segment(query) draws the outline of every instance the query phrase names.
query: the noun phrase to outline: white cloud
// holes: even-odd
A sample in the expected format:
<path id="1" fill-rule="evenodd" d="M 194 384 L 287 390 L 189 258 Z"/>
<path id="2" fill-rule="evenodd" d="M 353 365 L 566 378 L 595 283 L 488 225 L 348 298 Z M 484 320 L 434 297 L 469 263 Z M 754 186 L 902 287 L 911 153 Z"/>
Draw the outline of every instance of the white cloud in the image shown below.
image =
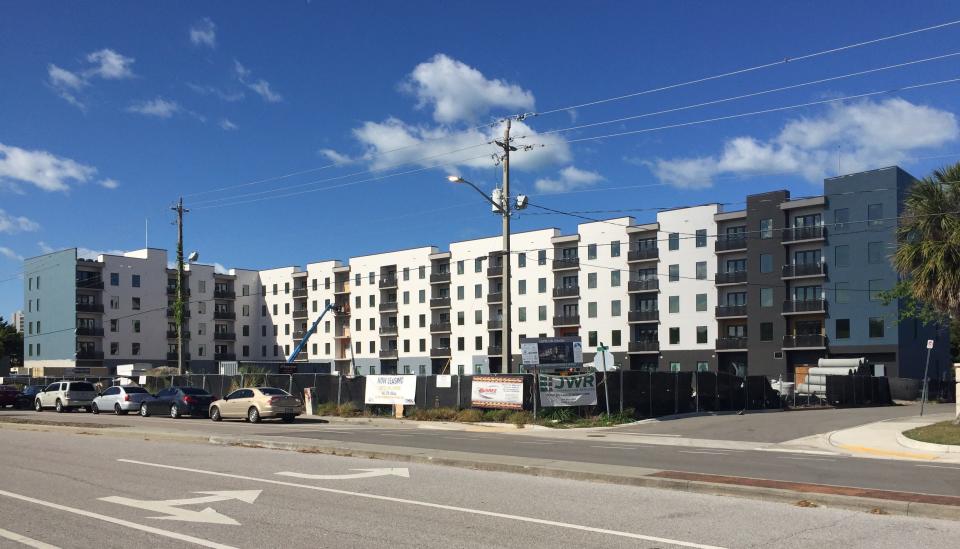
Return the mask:
<path id="1" fill-rule="evenodd" d="M 191 83 L 186 83 L 188 88 L 201 95 L 213 95 L 227 102 L 234 102 L 242 100 L 245 96 L 244 91 L 228 91 L 212 86 L 208 86 Z"/>
<path id="2" fill-rule="evenodd" d="M 12 234 L 20 232 L 32 232 L 38 230 L 40 225 L 24 216 L 13 216 L 8 214 L 2 209 L 0 209 L 0 233 Z"/>
<path id="3" fill-rule="evenodd" d="M 180 107 L 175 101 L 169 100 L 159 97 L 150 100 L 142 101 L 130 105 L 126 110 L 129 112 L 161 118 L 168 118 L 180 111 Z"/>
<path id="4" fill-rule="evenodd" d="M 226 118 L 220 120 L 219 124 L 221 128 L 226 131 L 230 131 L 237 130 L 238 126 L 230 120 Z"/>
<path id="5" fill-rule="evenodd" d="M 0 246 L 0 255 L 7 257 L 9 259 L 16 261 L 23 261 L 24 257 L 18 254 L 11 249 L 4 246 Z"/>
<path id="6" fill-rule="evenodd" d="M 105 79 L 119 79 L 130 78 L 134 76 L 131 67 L 135 59 L 118 53 L 110 49 L 106 48 L 86 55 L 86 60 L 95 66 L 86 71 L 86 75 L 95 75 Z"/>
<path id="7" fill-rule="evenodd" d="M 51 63 L 48 67 L 48 75 L 50 83 L 55 86 L 77 90 L 87 85 L 87 81 L 79 75 Z"/>
<path id="8" fill-rule="evenodd" d="M 550 193 L 563 192 L 592 186 L 603 180 L 603 176 L 596 172 L 579 169 L 571 165 L 560 170 L 558 177 L 554 178 L 543 178 L 536 180 L 535 187 L 539 192 Z"/>
<path id="9" fill-rule="evenodd" d="M 123 255 L 125 251 L 116 249 L 110 250 L 100 250 L 83 247 L 77 247 L 77 254 L 78 258 L 91 259 L 95 259 L 101 255 L 112 255 L 119 256 Z"/>
<path id="10" fill-rule="evenodd" d="M 192 26 L 189 31 L 190 40 L 194 45 L 205 46 L 212 48 L 216 48 L 216 26 L 210 18 L 205 18 Z"/>
<path id="11" fill-rule="evenodd" d="M 467 120 L 474 120 L 495 108 L 502 108 L 514 111 L 531 110 L 534 105 L 534 98 L 532 93 L 518 86 L 499 79 L 488 79 L 478 70 L 444 54 L 437 54 L 431 59 L 416 66 L 402 87 L 417 97 L 419 101 L 418 107 L 432 107 L 434 120 L 441 123 L 449 123 Z"/>
<path id="12" fill-rule="evenodd" d="M 960 129 L 955 115 L 950 112 L 896 98 L 882 101 L 864 101 L 848 104 L 835 104 L 819 116 L 798 118 L 788 121 L 778 135 L 767 141 L 747 136 L 736 137 L 724 143 L 723 150 L 717 155 L 656 160 L 646 163 L 661 181 L 682 188 L 708 188 L 719 174 L 752 175 L 763 173 L 797 173 L 814 183 L 836 173 L 838 148 L 842 171 L 847 173 L 902 163 L 916 150 L 939 147 L 960 137 Z"/>
<path id="13" fill-rule="evenodd" d="M 131 67 L 135 60 L 109 49 L 104 49 L 90 53 L 85 56 L 87 67 L 72 71 L 53 64 L 48 64 L 48 84 L 63 99 L 82 110 L 87 109 L 84 103 L 78 96 L 78 92 L 91 84 L 91 80 L 95 78 L 110 79 L 119 79 L 130 78 L 134 76 Z"/>
<path id="14" fill-rule="evenodd" d="M 226 274 L 228 273 L 228 269 L 223 265 L 217 262 L 214 262 L 214 269 L 215 273 Z"/>
<path id="15" fill-rule="evenodd" d="M 70 159 L 56 156 L 46 151 L 38 150 L 28 150 L 0 143 L 0 181 L 8 180 L 18 182 L 30 183 L 43 190 L 50 191 L 66 191 L 70 181 L 81 183 L 86 182 L 96 175 L 97 169 L 93 167 L 82 164 Z"/>
<path id="16" fill-rule="evenodd" d="M 113 179 L 108 178 L 98 182 L 99 185 L 107 189 L 111 189 L 111 190 L 119 188 L 119 182 Z"/>
<path id="17" fill-rule="evenodd" d="M 267 102 L 274 103 L 282 101 L 283 97 L 272 89 L 270 83 L 263 79 L 251 80 L 252 72 L 235 59 L 234 64 L 235 72 L 238 80 L 247 87 L 259 95 Z"/>
<path id="18" fill-rule="evenodd" d="M 356 160 L 344 154 L 342 154 L 332 149 L 325 148 L 318 151 L 319 154 L 325 157 L 337 166 L 340 166 L 350 164 L 356 161 Z"/>
<path id="19" fill-rule="evenodd" d="M 38 247 L 40 248 L 42 254 L 48 254 L 58 250 L 50 246 L 43 241 L 39 241 L 38 243 Z"/>

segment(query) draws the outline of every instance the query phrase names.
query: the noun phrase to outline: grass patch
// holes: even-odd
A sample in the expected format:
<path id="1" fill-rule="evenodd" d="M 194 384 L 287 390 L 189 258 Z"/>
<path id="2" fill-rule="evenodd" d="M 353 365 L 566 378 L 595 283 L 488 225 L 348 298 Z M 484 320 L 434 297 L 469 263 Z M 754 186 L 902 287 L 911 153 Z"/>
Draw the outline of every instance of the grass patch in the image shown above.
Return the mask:
<path id="1" fill-rule="evenodd" d="M 913 429 L 904 432 L 904 436 L 918 441 L 937 444 L 954 445 L 960 445 L 960 425 L 955 425 L 951 420 Z"/>
<path id="2" fill-rule="evenodd" d="M 622 413 L 608 414 L 600 414 L 596 416 L 584 417 L 577 416 L 572 408 L 561 408 L 545 408 L 538 423 L 549 427 L 562 428 L 577 428 L 606 427 L 629 423 L 635 421 L 633 409 L 625 409 Z"/>

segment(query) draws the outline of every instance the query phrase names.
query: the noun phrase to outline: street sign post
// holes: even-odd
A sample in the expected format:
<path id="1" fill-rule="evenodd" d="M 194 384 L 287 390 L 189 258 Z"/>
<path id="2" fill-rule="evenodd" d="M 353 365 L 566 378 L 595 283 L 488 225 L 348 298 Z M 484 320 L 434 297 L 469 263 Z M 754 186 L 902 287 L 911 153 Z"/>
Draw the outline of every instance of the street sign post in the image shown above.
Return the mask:
<path id="1" fill-rule="evenodd" d="M 608 418 L 610 415 L 609 392 L 608 387 L 607 370 L 606 366 L 607 362 L 608 348 L 601 342 L 599 347 L 597 347 L 597 353 L 600 358 L 604 375 L 604 387 L 606 411 Z"/>
<path id="2" fill-rule="evenodd" d="M 921 416 L 923 415 L 925 403 L 927 399 L 928 385 L 928 373 L 930 357 L 931 352 L 934 347 L 934 339 L 928 339 L 926 344 L 927 352 L 923 381 L 921 404 Z"/>

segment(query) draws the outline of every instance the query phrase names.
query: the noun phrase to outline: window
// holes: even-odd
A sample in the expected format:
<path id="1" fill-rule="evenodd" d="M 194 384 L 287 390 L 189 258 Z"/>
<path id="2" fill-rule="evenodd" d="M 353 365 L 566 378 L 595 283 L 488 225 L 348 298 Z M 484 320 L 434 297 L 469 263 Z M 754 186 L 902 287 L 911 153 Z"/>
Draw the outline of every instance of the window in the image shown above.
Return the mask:
<path id="1" fill-rule="evenodd" d="M 476 309 L 475 314 L 475 324 L 480 325 L 478 324 L 482 324 L 482 311 Z"/>
<path id="2" fill-rule="evenodd" d="M 620 255 L 620 241 L 612 241 L 610 244 L 611 253 L 611 257 L 619 257 Z"/>
<path id="3" fill-rule="evenodd" d="M 679 265 L 675 264 L 673 265 L 669 265 L 668 270 L 668 282 L 675 282 L 679 281 Z"/>
<path id="4" fill-rule="evenodd" d="M 867 208 L 867 223 L 868 227 L 878 227 L 883 225 L 883 206 L 882 202 L 877 204 L 869 204 Z"/>
<path id="5" fill-rule="evenodd" d="M 376 296 L 372 294 L 368 296 L 369 307 L 375 307 L 376 305 Z M 395 297 L 394 300 L 395 302 Z"/>
<path id="6" fill-rule="evenodd" d="M 611 317 L 617 317 L 621 316 L 621 300 L 611 300 Z"/>
<path id="7" fill-rule="evenodd" d="M 595 260 L 597 257 L 597 245 L 595 244 L 588 244 L 587 249 L 588 260 Z"/>
<path id="8" fill-rule="evenodd" d="M 132 324 L 134 333 L 140 333 L 141 331 L 141 321 L 139 320 L 133 320 Z"/>
<path id="9" fill-rule="evenodd" d="M 458 275 L 463 275 L 465 271 L 465 263 L 463 260 L 459 260 L 456 265 L 457 265 L 456 269 Z"/>
<path id="10" fill-rule="evenodd" d="M 285 294 L 289 294 L 290 292 L 290 284 L 289 282 L 285 282 L 284 286 L 285 292 Z"/>
<path id="11" fill-rule="evenodd" d="M 402 278 L 405 282 L 409 280 L 409 267 L 404 267 L 402 270 Z"/>
<path id="12" fill-rule="evenodd" d="M 669 296 L 668 301 L 668 313 L 679 313 L 679 296 Z"/>
<path id="13" fill-rule="evenodd" d="M 117 355 L 119 351 L 119 343 L 117 342 L 111 342 L 110 345 L 110 354 L 113 355 Z"/>
<path id="14" fill-rule="evenodd" d="M 760 239 L 769 239 L 773 237 L 773 220 L 768 218 L 769 219 L 762 219 L 760 222 Z"/>
<path id="15" fill-rule="evenodd" d="M 843 282 L 835 282 L 835 295 L 837 303 L 849 303 L 849 283 Z"/>
<path id="16" fill-rule="evenodd" d="M 850 218 L 848 208 L 842 208 L 834 210 L 834 231 L 839 232 L 846 232 L 848 229 Z"/>
<path id="17" fill-rule="evenodd" d="M 457 325 L 461 326 L 465 325 L 465 315 L 464 311 L 458 311 L 457 314 Z"/>
<path id="18" fill-rule="evenodd" d="M 132 310 L 140 310 L 141 308 L 141 301 L 139 297 L 133 297 L 132 300 L 132 305 L 131 303 Z"/>
<path id="19" fill-rule="evenodd" d="M 376 277 L 375 272 L 369 272 L 368 275 L 368 283 L 372 285 L 373 284 L 375 283 L 375 279 Z"/>
<path id="20" fill-rule="evenodd" d="M 773 341 L 773 323 L 769 322 L 760 323 L 760 341 Z"/>
<path id="21" fill-rule="evenodd" d="M 869 264 L 879 264 L 883 263 L 884 257 L 884 242 L 868 242 L 867 253 Z"/>
<path id="22" fill-rule="evenodd" d="M 611 346 L 617 346 L 617 347 L 622 345 L 621 336 L 621 330 L 613 330 L 611 333 Z"/>
<path id="23" fill-rule="evenodd" d="M 875 317 L 871 317 L 869 320 L 869 338 L 884 338 L 884 322 L 882 318 Z"/>
<path id="24" fill-rule="evenodd" d="M 547 307 L 545 306 L 539 306 L 538 309 L 538 320 L 543 321 L 547 320 Z"/>
<path id="25" fill-rule="evenodd" d="M 773 258 L 771 254 L 760 254 L 760 273 L 771 273 L 773 270 Z"/>
<path id="26" fill-rule="evenodd" d="M 681 371 L 681 366 L 680 362 L 670 362 L 670 371 L 673 373 L 677 373 Z"/>
<path id="27" fill-rule="evenodd" d="M 704 262 L 697 262 L 695 267 L 696 273 L 696 280 L 707 280 L 707 264 L 704 260 Z"/>
<path id="28" fill-rule="evenodd" d="M 474 260 L 475 266 L 475 272 L 479 273 L 480 272 L 482 271 L 482 264 L 483 258 L 477 258 Z"/>
<path id="29" fill-rule="evenodd" d="M 465 287 L 463 286 L 458 286 L 457 289 L 457 299 L 462 301 L 465 297 Z"/>
<path id="30" fill-rule="evenodd" d="M 247 317 L 251 316 L 250 315 L 250 307 L 248 304 L 244 304 L 243 306 L 242 304 L 242 316 Z M 314 311 L 316 310 L 314 307 Z"/>
<path id="31" fill-rule="evenodd" d="M 836 319 L 836 339 L 849 339 L 850 335 L 850 319 Z"/>
<path id="32" fill-rule="evenodd" d="M 457 340 L 457 350 L 460 351 L 464 351 L 465 349 L 465 338 L 463 337 L 458 337 Z"/>
<path id="33" fill-rule="evenodd" d="M 423 328 L 426 327 L 426 315 L 424 314 L 420 314 L 418 319 L 419 321 L 419 327 Z"/>
<path id="34" fill-rule="evenodd" d="M 290 305 L 289 303 L 285 303 L 284 306 L 284 314 L 290 314 Z"/>
<path id="35" fill-rule="evenodd" d="M 376 329 L 376 319 L 374 318 L 370 318 L 369 321 L 369 327 L 371 331 Z"/>
<path id="36" fill-rule="evenodd" d="M 261 316 L 267 316 L 268 312 L 267 305 L 262 305 L 261 310 Z"/>
<path id="37" fill-rule="evenodd" d="M 426 270 L 425 266 L 420 266 L 418 270 L 418 275 L 421 280 L 425 279 L 426 275 Z"/>
<path id="38" fill-rule="evenodd" d="M 538 281 L 538 293 L 546 293 L 546 278 L 539 278 Z"/>
<path id="39" fill-rule="evenodd" d="M 597 303 L 595 302 L 588 302 L 588 318 L 596 318 L 597 316 Z"/>
<path id="40" fill-rule="evenodd" d="M 883 290 L 883 280 L 868 280 L 869 298 L 870 301 L 882 301 L 881 294 Z"/>
<path id="41" fill-rule="evenodd" d="M 131 348 L 131 354 L 134 356 L 139 356 L 140 354 L 140 343 L 132 343 Z"/>
<path id="42" fill-rule="evenodd" d="M 482 285 L 480 284 L 476 284 L 474 294 L 475 294 L 475 298 L 481 298 L 482 296 Z"/>
<path id="43" fill-rule="evenodd" d="M 678 250 L 679 246 L 679 233 L 669 233 L 668 238 L 668 249 L 672 251 L 674 250 Z"/>
<path id="44" fill-rule="evenodd" d="M 119 273 L 110 273 L 110 285 L 113 286 L 119 286 Z"/>
<path id="45" fill-rule="evenodd" d="M 525 253 L 521 253 L 517 255 L 518 261 L 518 268 L 524 268 L 526 265 L 526 255 Z"/>
<path id="46" fill-rule="evenodd" d="M 421 303 L 425 303 L 426 299 L 425 290 L 421 289 L 418 293 L 418 302 Z"/>
<path id="47" fill-rule="evenodd" d="M 707 326 L 696 326 L 696 344 L 706 344 L 708 337 L 708 330 Z"/>
<path id="48" fill-rule="evenodd" d="M 698 229 L 695 234 L 697 235 L 695 239 L 696 243 L 696 247 L 707 247 L 707 229 Z"/>
<path id="49" fill-rule="evenodd" d="M 110 309 L 114 310 L 118 310 L 120 305 L 120 300 L 118 296 L 111 296 L 110 301 Z"/>
<path id="50" fill-rule="evenodd" d="M 835 248 L 835 256 L 834 260 L 835 266 L 840 267 L 849 267 L 849 245 L 836 245 Z"/>
<path id="51" fill-rule="evenodd" d="M 612 270 L 611 273 L 611 287 L 619 287 L 621 284 L 621 274 L 620 270 Z"/>
<path id="52" fill-rule="evenodd" d="M 404 291 L 402 294 L 402 303 L 406 305 L 407 304 L 409 304 L 409 291 Z"/>
<path id="53" fill-rule="evenodd" d="M 136 287 L 136 288 L 140 287 L 141 284 L 141 280 L 140 275 L 133 274 L 135 275 L 132 275 L 132 287 Z"/>
<path id="54" fill-rule="evenodd" d="M 760 288 L 760 307 L 773 307 L 773 292 L 772 288 Z"/>
<path id="55" fill-rule="evenodd" d="M 597 286 L 597 273 L 588 273 L 587 276 L 588 280 L 587 287 L 591 289 L 596 288 Z"/>
<path id="56" fill-rule="evenodd" d="M 595 331 L 589 331 L 588 334 L 588 346 L 591 347 L 596 347 L 598 344 L 597 332 Z"/>
<path id="57" fill-rule="evenodd" d="M 525 322 L 526 320 L 526 307 L 519 307 L 518 312 L 518 321 L 521 322 Z"/>
<path id="58" fill-rule="evenodd" d="M 482 350 L 483 346 L 483 340 L 482 336 L 476 336 L 475 339 L 475 350 Z"/>
<path id="59" fill-rule="evenodd" d="M 110 322 L 110 332 L 117 332 L 118 330 L 118 320 L 116 319 L 111 319 Z"/>
<path id="60" fill-rule="evenodd" d="M 546 251 L 544 250 L 539 250 L 538 253 L 538 265 L 546 265 Z"/>
<path id="61" fill-rule="evenodd" d="M 374 341 L 370 341 L 369 344 L 369 352 L 372 354 L 376 352 L 376 342 Z"/>
<path id="62" fill-rule="evenodd" d="M 704 293 L 700 294 L 696 294 L 696 311 L 700 312 L 707 311 L 707 294 Z"/>
<path id="63" fill-rule="evenodd" d="M 670 327 L 669 330 L 669 344 L 674 345 L 679 344 L 680 338 L 680 327 Z"/>
<path id="64" fill-rule="evenodd" d="M 518 283 L 518 291 L 519 295 L 525 295 L 526 293 L 526 280 L 519 280 Z"/>
<path id="65" fill-rule="evenodd" d="M 403 350 L 405 353 L 409 353 L 410 351 L 410 349 L 409 340 L 403 340 Z"/>

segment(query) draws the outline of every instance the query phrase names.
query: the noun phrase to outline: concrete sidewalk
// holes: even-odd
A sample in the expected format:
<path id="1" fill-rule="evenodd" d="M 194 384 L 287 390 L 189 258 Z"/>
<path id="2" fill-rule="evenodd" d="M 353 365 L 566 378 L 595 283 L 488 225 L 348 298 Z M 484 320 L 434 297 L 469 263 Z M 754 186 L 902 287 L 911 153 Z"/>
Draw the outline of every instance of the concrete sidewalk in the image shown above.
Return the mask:
<path id="1" fill-rule="evenodd" d="M 954 415 L 947 413 L 937 413 L 928 415 L 891 419 L 828 433 L 825 438 L 830 447 L 840 452 L 857 457 L 862 457 L 960 464 L 960 449 L 950 449 L 936 445 L 908 441 L 901 435 L 904 431 L 915 428 L 953 419 Z"/>

